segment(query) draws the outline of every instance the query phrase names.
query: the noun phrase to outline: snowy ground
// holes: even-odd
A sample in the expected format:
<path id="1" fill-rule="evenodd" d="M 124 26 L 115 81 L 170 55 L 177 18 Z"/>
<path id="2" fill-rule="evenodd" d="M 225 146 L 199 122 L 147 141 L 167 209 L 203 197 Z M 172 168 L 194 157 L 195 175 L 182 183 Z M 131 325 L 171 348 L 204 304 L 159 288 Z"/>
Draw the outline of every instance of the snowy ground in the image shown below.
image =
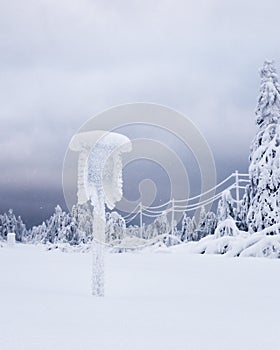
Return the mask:
<path id="1" fill-rule="evenodd" d="M 90 273 L 91 259 L 90 254 L 75 253 L 47 252 L 33 246 L 18 246 L 14 249 L 0 248 L 0 276 L 1 280 L 0 301 L 0 350 L 57 350 L 68 349 L 123 350 L 166 349 L 170 350 L 221 349 L 239 349 L 250 350 L 279 349 L 280 273 L 280 259 L 243 258 L 229 258 L 211 255 L 189 255 L 180 250 L 172 253 L 110 254 L 106 255 L 106 298 L 95 298 L 90 295 Z"/>

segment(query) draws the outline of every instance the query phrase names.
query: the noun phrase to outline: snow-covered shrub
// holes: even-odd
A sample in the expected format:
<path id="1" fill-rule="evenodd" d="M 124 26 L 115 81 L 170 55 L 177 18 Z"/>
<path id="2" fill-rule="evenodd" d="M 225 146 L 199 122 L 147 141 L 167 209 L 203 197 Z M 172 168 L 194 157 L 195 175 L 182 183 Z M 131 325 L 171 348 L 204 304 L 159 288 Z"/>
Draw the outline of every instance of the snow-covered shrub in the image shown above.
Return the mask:
<path id="1" fill-rule="evenodd" d="M 263 257 L 276 258 L 280 258 L 280 235 L 277 235 L 273 236 L 267 236 L 263 237 L 257 242 L 249 247 L 245 249 L 240 253 L 240 257 Z"/>

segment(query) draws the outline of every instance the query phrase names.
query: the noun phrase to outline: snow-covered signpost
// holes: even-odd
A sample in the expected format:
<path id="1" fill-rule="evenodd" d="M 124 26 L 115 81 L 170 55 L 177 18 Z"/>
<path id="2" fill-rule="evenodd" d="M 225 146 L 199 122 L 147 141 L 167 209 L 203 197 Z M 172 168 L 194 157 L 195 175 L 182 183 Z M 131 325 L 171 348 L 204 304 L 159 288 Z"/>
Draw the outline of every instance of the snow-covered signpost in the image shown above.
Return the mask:
<path id="1" fill-rule="evenodd" d="M 14 246 L 16 242 L 15 238 L 16 236 L 16 234 L 12 232 L 9 232 L 7 235 L 7 242 L 9 247 L 13 247 Z"/>
<path id="2" fill-rule="evenodd" d="M 93 259 L 92 282 L 92 295 L 104 296 L 104 254 L 105 232 L 105 203 L 109 209 L 113 209 L 117 201 L 121 200 L 122 196 L 122 153 L 131 151 L 131 141 L 125 136 L 120 134 L 100 130 L 84 132 L 75 135 L 70 142 L 70 149 L 79 153 L 78 170 L 78 204 L 82 204 L 90 200 L 93 206 L 93 238 L 92 245 Z"/>

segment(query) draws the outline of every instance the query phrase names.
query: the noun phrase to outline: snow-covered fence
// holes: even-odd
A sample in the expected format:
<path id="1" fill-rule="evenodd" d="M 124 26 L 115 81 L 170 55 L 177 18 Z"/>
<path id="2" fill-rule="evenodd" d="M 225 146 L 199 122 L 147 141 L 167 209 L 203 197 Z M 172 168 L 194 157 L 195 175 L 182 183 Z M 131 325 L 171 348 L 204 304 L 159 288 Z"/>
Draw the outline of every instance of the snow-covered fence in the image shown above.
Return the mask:
<path id="1" fill-rule="evenodd" d="M 144 218 L 151 218 L 155 219 L 163 215 L 163 213 L 167 214 L 171 213 L 171 234 L 174 234 L 174 229 L 176 226 L 175 213 L 186 213 L 201 209 L 207 205 L 211 205 L 221 199 L 225 191 L 230 191 L 232 201 L 236 207 L 237 210 L 239 210 L 246 187 L 250 183 L 249 174 L 243 173 L 239 173 L 237 170 L 214 187 L 196 196 L 185 199 L 175 200 L 177 199 L 170 199 L 169 201 L 157 206 L 145 206 L 140 202 L 133 211 L 127 215 L 123 217 L 127 226 L 136 220 L 138 220 L 141 237 L 143 236 L 143 230 Z M 216 193 L 210 197 L 206 197 L 210 194 L 214 192 Z"/>

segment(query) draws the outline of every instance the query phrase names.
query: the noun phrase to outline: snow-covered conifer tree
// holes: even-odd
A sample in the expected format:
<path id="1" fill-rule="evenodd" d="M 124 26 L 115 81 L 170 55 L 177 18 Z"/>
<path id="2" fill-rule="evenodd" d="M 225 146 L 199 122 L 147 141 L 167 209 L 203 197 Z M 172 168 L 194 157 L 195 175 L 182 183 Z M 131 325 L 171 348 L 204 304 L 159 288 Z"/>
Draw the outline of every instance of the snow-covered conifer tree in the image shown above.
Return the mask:
<path id="1" fill-rule="evenodd" d="M 193 240 L 193 236 L 195 228 L 194 223 L 194 222 L 185 212 L 182 221 L 182 230 L 181 241 L 183 241 L 184 242 Z"/>
<path id="2" fill-rule="evenodd" d="M 47 242 L 46 235 L 47 237 L 47 226 L 44 220 L 43 223 L 41 225 L 37 226 L 33 226 L 30 233 L 30 242 L 34 243 L 38 243 L 40 242 L 44 243 Z"/>
<path id="3" fill-rule="evenodd" d="M 171 229 L 170 225 L 167 218 L 166 212 L 163 212 L 161 215 L 156 218 L 153 224 L 154 228 L 154 236 L 160 235 L 162 234 L 166 234 L 170 233 Z"/>
<path id="4" fill-rule="evenodd" d="M 29 238 L 27 237 L 28 231 L 27 232 L 26 227 L 21 218 L 21 216 L 17 216 L 19 217 L 16 220 L 15 226 L 15 230 L 14 232 L 16 235 L 16 240 L 22 242 L 20 241 L 24 241 Z"/>
<path id="5" fill-rule="evenodd" d="M 279 222 L 280 218 L 280 131 L 279 123 L 280 113 L 280 88 L 276 71 L 273 62 L 266 60 L 263 67 L 260 71 L 261 81 L 260 93 L 256 110 L 256 124 L 258 128 L 257 133 L 252 143 L 251 148 L 249 172 L 251 189 L 251 201 L 247 217 L 247 224 L 250 231 L 253 232 L 261 230 L 274 224 Z"/>
<path id="6" fill-rule="evenodd" d="M 62 211 L 61 207 L 58 204 L 55 209 L 55 212 L 47 222 L 47 231 L 45 239 L 45 242 L 56 243 L 63 240 L 63 236 L 64 228 L 69 224 L 71 220 L 69 216 L 69 215 Z"/>
<path id="7" fill-rule="evenodd" d="M 235 218 L 236 222 L 236 226 L 237 226 L 239 230 L 246 231 L 248 231 L 247 218 L 248 212 L 250 207 L 251 197 L 251 186 L 249 185 L 247 185 L 245 189 L 245 192 L 240 205 L 239 210 L 236 210 L 236 216 Z"/>
<path id="8" fill-rule="evenodd" d="M 199 219 L 196 231 L 197 239 L 198 240 L 205 236 L 205 225 L 206 215 L 206 211 L 204 206 L 202 206 L 200 210 Z"/>
<path id="9" fill-rule="evenodd" d="M 93 217 L 92 213 L 93 209 L 91 204 L 88 200 L 86 203 L 74 205 L 72 209 L 72 217 L 75 218 L 78 225 L 78 230 L 79 230 L 82 237 L 81 236 L 81 241 L 85 243 L 91 241 L 92 239 L 92 227 Z"/>
<path id="10" fill-rule="evenodd" d="M 217 219 L 215 213 L 210 211 L 206 215 L 204 223 L 205 223 L 204 226 L 203 236 L 208 236 L 206 235 L 214 234 L 214 232 L 217 226 Z"/>
<path id="11" fill-rule="evenodd" d="M 105 238 L 108 243 L 109 242 L 116 240 L 121 240 L 125 237 L 126 233 L 126 225 L 125 221 L 122 217 L 121 215 L 114 211 L 110 213 L 106 213 L 106 217 Z"/>
<path id="12" fill-rule="evenodd" d="M 218 204 L 217 213 L 217 221 L 220 222 L 225 220 L 230 217 L 234 219 L 235 217 L 233 202 L 233 200 L 231 194 L 229 190 L 225 190 L 223 193 L 221 198 Z"/>

